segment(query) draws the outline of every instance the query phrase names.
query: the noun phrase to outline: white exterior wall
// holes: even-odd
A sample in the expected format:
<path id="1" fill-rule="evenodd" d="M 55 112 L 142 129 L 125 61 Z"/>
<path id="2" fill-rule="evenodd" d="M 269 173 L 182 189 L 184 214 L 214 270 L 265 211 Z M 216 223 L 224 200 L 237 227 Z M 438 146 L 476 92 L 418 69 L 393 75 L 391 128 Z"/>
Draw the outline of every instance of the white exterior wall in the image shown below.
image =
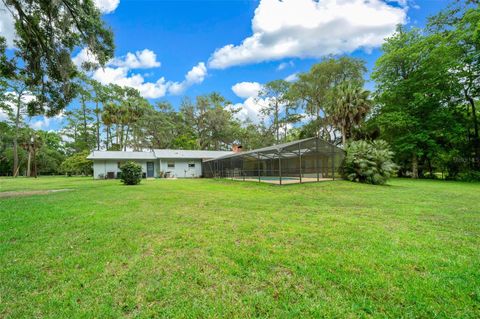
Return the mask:
<path id="1" fill-rule="evenodd" d="M 170 171 L 173 177 L 181 178 L 191 178 L 200 177 L 202 174 L 202 160 L 200 159 L 158 159 L 160 170 L 165 173 Z M 175 164 L 175 168 L 168 168 L 168 163 L 172 162 L 176 163 Z M 188 165 L 191 164 L 195 164 L 195 168 L 189 168 Z"/>
<path id="2" fill-rule="evenodd" d="M 141 165 L 143 174 L 147 172 L 147 162 L 154 162 L 154 177 L 159 177 L 160 172 L 171 172 L 171 177 L 184 178 L 199 178 L 202 174 L 202 159 L 158 159 L 154 160 L 133 160 Z M 108 172 L 114 172 L 116 174 L 121 171 L 118 167 L 118 162 L 124 162 L 124 160 L 113 159 L 111 160 L 93 160 L 94 179 L 100 179 L 99 175 L 103 175 L 105 179 Z M 172 162 L 175 162 L 175 168 L 168 168 L 168 163 Z M 190 168 L 188 164 L 195 164 L 195 168 Z"/>
<path id="3" fill-rule="evenodd" d="M 98 179 L 100 174 L 103 174 L 104 178 L 106 178 L 108 172 L 115 172 L 115 176 L 120 170 L 118 167 L 118 162 L 126 162 L 123 160 L 93 160 L 93 166 L 94 172 L 93 174 L 95 179 Z M 141 165 L 143 174 L 147 172 L 147 162 L 156 162 L 156 160 L 133 160 Z M 157 177 L 158 174 L 157 165 L 154 165 L 154 177 Z"/>

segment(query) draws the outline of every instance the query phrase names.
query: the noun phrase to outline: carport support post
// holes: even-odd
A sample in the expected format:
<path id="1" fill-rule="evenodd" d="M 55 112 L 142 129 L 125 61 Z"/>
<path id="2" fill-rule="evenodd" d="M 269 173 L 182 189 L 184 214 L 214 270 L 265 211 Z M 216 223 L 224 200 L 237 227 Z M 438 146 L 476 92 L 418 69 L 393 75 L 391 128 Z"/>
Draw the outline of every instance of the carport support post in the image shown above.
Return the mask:
<path id="1" fill-rule="evenodd" d="M 278 151 L 279 165 L 279 184 L 282 185 L 282 174 L 281 159 L 281 150 Z"/>
<path id="2" fill-rule="evenodd" d="M 318 142 L 318 138 L 316 138 L 315 141 L 315 149 L 316 147 L 315 154 L 315 167 L 317 178 L 317 183 L 319 180 L 319 170 L 318 159 L 319 155 Z"/>
<path id="3" fill-rule="evenodd" d="M 299 171 L 300 183 L 302 183 L 302 164 L 301 147 L 301 143 L 298 144 L 299 158 Z"/>
<path id="4" fill-rule="evenodd" d="M 233 164 L 232 156 L 230 159 L 230 166 L 231 178 L 233 181 L 234 177 Z"/>

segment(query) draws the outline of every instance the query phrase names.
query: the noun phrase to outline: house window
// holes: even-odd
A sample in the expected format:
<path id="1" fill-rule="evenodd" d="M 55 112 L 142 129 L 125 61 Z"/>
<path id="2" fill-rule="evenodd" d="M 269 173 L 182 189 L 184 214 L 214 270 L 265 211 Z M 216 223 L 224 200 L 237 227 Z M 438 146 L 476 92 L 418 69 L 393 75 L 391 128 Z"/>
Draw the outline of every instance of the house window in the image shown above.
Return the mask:
<path id="1" fill-rule="evenodd" d="M 170 168 L 175 168 L 175 163 L 173 162 L 168 162 L 167 167 Z"/>
<path id="2" fill-rule="evenodd" d="M 117 162 L 117 168 L 120 169 L 121 167 L 124 163 L 125 162 Z"/>
<path id="3" fill-rule="evenodd" d="M 195 168 L 195 164 L 193 163 L 189 163 L 188 166 L 190 168 Z"/>

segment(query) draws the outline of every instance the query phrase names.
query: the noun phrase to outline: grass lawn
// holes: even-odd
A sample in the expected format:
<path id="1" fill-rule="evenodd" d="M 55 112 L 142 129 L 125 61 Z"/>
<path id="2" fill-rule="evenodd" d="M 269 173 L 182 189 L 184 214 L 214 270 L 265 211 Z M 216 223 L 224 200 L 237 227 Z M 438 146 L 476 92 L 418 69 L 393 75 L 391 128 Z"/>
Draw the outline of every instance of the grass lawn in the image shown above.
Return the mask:
<path id="1" fill-rule="evenodd" d="M 202 317 L 239 317 L 434 318 L 480 318 L 480 184 L 431 181 L 392 180 L 390 186 L 370 186 L 341 181 L 286 186 L 282 187 L 258 183 L 212 180 L 148 180 L 137 186 L 123 186 L 117 181 L 94 181 L 88 178 L 45 177 L 37 179 L 0 179 L 0 192 L 25 190 L 72 189 L 71 191 L 19 197 L 0 198 L 0 318 L 37 318 Z"/>

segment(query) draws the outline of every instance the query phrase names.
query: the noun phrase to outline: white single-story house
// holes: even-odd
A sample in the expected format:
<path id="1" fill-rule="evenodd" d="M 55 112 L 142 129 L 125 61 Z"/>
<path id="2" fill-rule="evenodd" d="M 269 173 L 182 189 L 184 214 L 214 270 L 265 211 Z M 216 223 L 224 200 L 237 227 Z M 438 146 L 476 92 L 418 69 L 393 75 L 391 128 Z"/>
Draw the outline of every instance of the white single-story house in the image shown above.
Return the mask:
<path id="1" fill-rule="evenodd" d="M 202 161 L 232 154 L 232 151 L 213 151 L 191 150 L 155 149 L 154 150 L 145 152 L 113 151 L 94 151 L 86 158 L 93 161 L 94 179 L 112 178 L 116 178 L 122 164 L 127 161 L 133 161 L 142 165 L 142 169 L 144 176 L 149 178 L 165 176 L 169 177 L 186 178 L 202 177 Z"/>

